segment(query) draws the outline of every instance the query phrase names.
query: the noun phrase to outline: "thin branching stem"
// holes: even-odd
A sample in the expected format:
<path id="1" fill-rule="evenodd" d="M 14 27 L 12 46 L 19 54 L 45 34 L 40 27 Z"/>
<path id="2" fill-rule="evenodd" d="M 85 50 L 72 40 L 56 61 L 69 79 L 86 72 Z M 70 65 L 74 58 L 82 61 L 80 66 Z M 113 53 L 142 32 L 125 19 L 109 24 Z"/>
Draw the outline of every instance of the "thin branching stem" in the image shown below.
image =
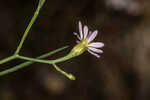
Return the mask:
<path id="1" fill-rule="evenodd" d="M 20 42 L 15 52 L 15 54 L 18 54 L 20 51 L 27 36 L 33 24 L 37 18 L 39 14 L 40 9 L 41 9 L 45 2 L 45 0 L 39 0 L 39 4 L 33 16 L 26 29 Z"/>
<path id="2" fill-rule="evenodd" d="M 33 58 L 19 55 L 19 53 L 22 48 L 23 44 L 27 37 L 31 28 L 38 16 L 41 8 L 42 8 L 45 2 L 45 0 L 39 0 L 39 3 L 37 8 L 33 16 L 26 29 L 25 30 L 25 31 L 17 48 L 13 55 L 1 60 L 0 59 L 0 64 L 2 64 L 15 59 L 20 59 L 27 60 L 27 61 L 19 65 L 13 67 L 9 69 L 3 70 L 5 71 L 0 72 L 0 76 L 6 75 L 12 72 L 14 72 L 25 67 L 34 63 L 35 62 L 43 63 L 48 64 L 52 64 L 57 71 L 61 73 L 67 77 L 71 80 L 75 80 L 75 77 L 71 74 L 69 74 L 59 68 L 56 64 L 57 63 L 59 63 L 70 59 L 74 57 L 76 57 L 70 54 L 70 53 L 67 55 L 63 57 L 59 58 L 55 60 L 43 60 L 42 58 L 48 57 L 49 56 L 62 50 L 67 48 L 68 46 L 61 48 L 45 54 L 36 58 Z"/>
<path id="3" fill-rule="evenodd" d="M 0 64 L 4 64 L 4 63 L 8 62 L 17 58 L 18 54 L 20 51 L 27 36 L 33 24 L 37 18 L 39 14 L 40 9 L 42 8 L 45 2 L 45 0 L 39 0 L 39 3 L 37 8 L 35 12 L 33 17 L 32 18 L 26 29 L 20 42 L 14 54 L 14 55 L 8 57 L 4 59 L 0 60 Z"/>
<path id="4" fill-rule="evenodd" d="M 36 62 L 28 61 L 27 61 L 23 63 L 13 67 L 9 69 L 3 70 L 5 71 L 0 72 L 0 76 L 6 75 L 10 73 L 14 72 L 18 70 L 28 66 Z M 69 47 L 67 46 L 60 48 L 50 52 L 42 55 L 36 58 L 39 59 L 40 59 L 48 57 L 52 55 L 65 49 Z"/>
<path id="5" fill-rule="evenodd" d="M 48 64 L 54 64 L 66 61 L 72 58 L 73 58 L 73 56 L 68 54 L 68 55 L 65 56 L 57 59 L 55 60 L 47 60 L 34 58 L 23 56 L 18 55 L 17 58 L 30 61 L 35 62 L 43 63 Z"/>
<path id="6" fill-rule="evenodd" d="M 0 64 L 3 64 L 12 60 L 16 59 L 16 56 L 14 55 L 12 56 L 10 56 L 4 59 L 0 60 Z"/>

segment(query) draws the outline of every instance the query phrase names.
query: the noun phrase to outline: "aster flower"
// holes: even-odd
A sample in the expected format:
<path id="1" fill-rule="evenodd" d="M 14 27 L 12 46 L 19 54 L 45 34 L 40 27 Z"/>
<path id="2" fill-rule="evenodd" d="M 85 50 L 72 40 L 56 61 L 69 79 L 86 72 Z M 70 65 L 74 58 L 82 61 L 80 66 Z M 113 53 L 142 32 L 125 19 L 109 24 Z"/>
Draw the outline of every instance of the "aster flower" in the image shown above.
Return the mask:
<path id="1" fill-rule="evenodd" d="M 104 52 L 99 48 L 102 48 L 104 45 L 104 43 L 100 42 L 93 42 L 93 41 L 96 37 L 98 33 L 98 31 L 96 30 L 92 32 L 92 30 L 91 32 L 85 24 L 83 28 L 82 25 L 80 21 L 79 22 L 79 33 L 78 35 L 75 31 L 74 34 L 75 35 L 76 35 L 78 39 L 76 42 L 79 43 L 73 48 L 72 53 L 74 53 L 76 55 L 80 55 L 82 53 L 87 50 L 88 52 L 95 56 L 99 58 L 100 56 L 99 54 Z"/>

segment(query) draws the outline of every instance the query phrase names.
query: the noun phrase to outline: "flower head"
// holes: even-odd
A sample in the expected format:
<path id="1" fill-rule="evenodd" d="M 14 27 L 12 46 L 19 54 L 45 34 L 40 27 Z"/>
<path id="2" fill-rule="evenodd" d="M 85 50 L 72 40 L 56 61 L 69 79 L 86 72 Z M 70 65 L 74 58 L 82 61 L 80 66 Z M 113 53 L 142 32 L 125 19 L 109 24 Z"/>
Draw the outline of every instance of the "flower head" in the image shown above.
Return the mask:
<path id="1" fill-rule="evenodd" d="M 99 53 L 103 53 L 103 51 L 99 48 L 102 48 L 104 45 L 104 43 L 100 42 L 93 42 L 93 41 L 97 35 L 98 33 L 98 31 L 96 30 L 92 32 L 91 30 L 90 32 L 88 28 L 85 24 L 83 28 L 82 25 L 80 21 L 79 22 L 79 33 L 78 35 L 75 31 L 74 34 L 75 35 L 76 35 L 78 39 L 77 42 L 78 44 L 72 49 L 72 53 L 76 54 L 74 55 L 79 55 L 83 53 L 83 52 L 87 50 L 88 52 L 95 56 L 99 58 L 100 57 Z"/>

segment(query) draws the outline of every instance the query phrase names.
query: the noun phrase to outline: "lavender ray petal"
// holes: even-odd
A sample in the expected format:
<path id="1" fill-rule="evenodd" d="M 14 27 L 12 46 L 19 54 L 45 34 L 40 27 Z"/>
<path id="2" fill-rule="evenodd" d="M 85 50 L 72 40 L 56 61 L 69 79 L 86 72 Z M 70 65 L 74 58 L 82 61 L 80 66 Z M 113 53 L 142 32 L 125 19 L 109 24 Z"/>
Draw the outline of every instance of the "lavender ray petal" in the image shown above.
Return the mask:
<path id="1" fill-rule="evenodd" d="M 88 28 L 85 24 L 84 29 L 84 38 L 85 40 L 88 34 Z"/>
<path id="2" fill-rule="evenodd" d="M 75 34 L 79 40 L 81 40 L 80 36 L 75 32 L 73 32 L 74 36 Z"/>
<path id="3" fill-rule="evenodd" d="M 96 29 L 89 37 L 87 41 L 88 43 L 95 39 L 96 35 L 97 37 L 98 31 Z"/>
<path id="4" fill-rule="evenodd" d="M 101 56 L 89 50 L 87 51 L 98 58 Z"/>
<path id="5" fill-rule="evenodd" d="M 91 35 L 92 33 L 93 32 L 89 30 L 89 32 L 86 38 L 87 43 L 88 43 L 88 39 Z"/>
<path id="6" fill-rule="evenodd" d="M 89 31 L 87 38 L 88 38 L 92 35 L 92 31 Z"/>
<path id="7" fill-rule="evenodd" d="M 91 47 L 88 47 L 88 49 L 96 53 L 102 53 L 104 52 L 100 49 L 95 48 Z"/>
<path id="8" fill-rule="evenodd" d="M 88 45 L 91 47 L 100 48 L 104 47 L 104 43 L 100 42 L 95 42 Z"/>
<path id="9" fill-rule="evenodd" d="M 80 38 L 83 39 L 83 35 L 82 28 L 82 24 L 80 20 L 79 22 L 79 28 Z"/>

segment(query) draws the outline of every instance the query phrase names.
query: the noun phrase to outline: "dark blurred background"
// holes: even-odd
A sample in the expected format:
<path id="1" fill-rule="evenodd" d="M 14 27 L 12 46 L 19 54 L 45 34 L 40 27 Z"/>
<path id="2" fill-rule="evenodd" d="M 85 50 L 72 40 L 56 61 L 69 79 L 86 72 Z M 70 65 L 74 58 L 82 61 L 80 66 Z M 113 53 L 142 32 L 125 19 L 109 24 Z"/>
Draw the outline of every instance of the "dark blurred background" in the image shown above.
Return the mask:
<path id="1" fill-rule="evenodd" d="M 88 25 L 91 30 L 99 29 L 99 34 L 96 40 L 101 41 L 105 43 L 104 52 L 99 60 L 87 52 L 80 56 L 63 63 L 58 64 L 61 68 L 67 72 L 75 75 L 77 79 L 74 82 L 68 79 L 57 71 L 51 66 L 44 64 L 36 63 L 18 71 L 2 77 L 0 77 L 0 100 L 66 100 L 150 100 L 150 0 L 47 0 L 36 22 L 33 26 L 28 37 L 25 42 L 20 54 L 31 57 L 36 57 L 42 54 L 66 45 L 70 45 L 69 49 L 48 58 L 49 59 L 54 59 L 66 55 L 75 44 L 76 37 L 73 34 L 73 32 L 78 32 L 78 21 L 81 20 L 83 24 Z M 22 36 L 26 26 L 27 26 L 38 4 L 38 0 L 1 0 L 0 5 L 0 59 L 10 56 L 15 50 Z M 17 60 L 1 65 L 0 70 L 1 71 L 14 66 L 23 62 L 22 60 Z"/>

